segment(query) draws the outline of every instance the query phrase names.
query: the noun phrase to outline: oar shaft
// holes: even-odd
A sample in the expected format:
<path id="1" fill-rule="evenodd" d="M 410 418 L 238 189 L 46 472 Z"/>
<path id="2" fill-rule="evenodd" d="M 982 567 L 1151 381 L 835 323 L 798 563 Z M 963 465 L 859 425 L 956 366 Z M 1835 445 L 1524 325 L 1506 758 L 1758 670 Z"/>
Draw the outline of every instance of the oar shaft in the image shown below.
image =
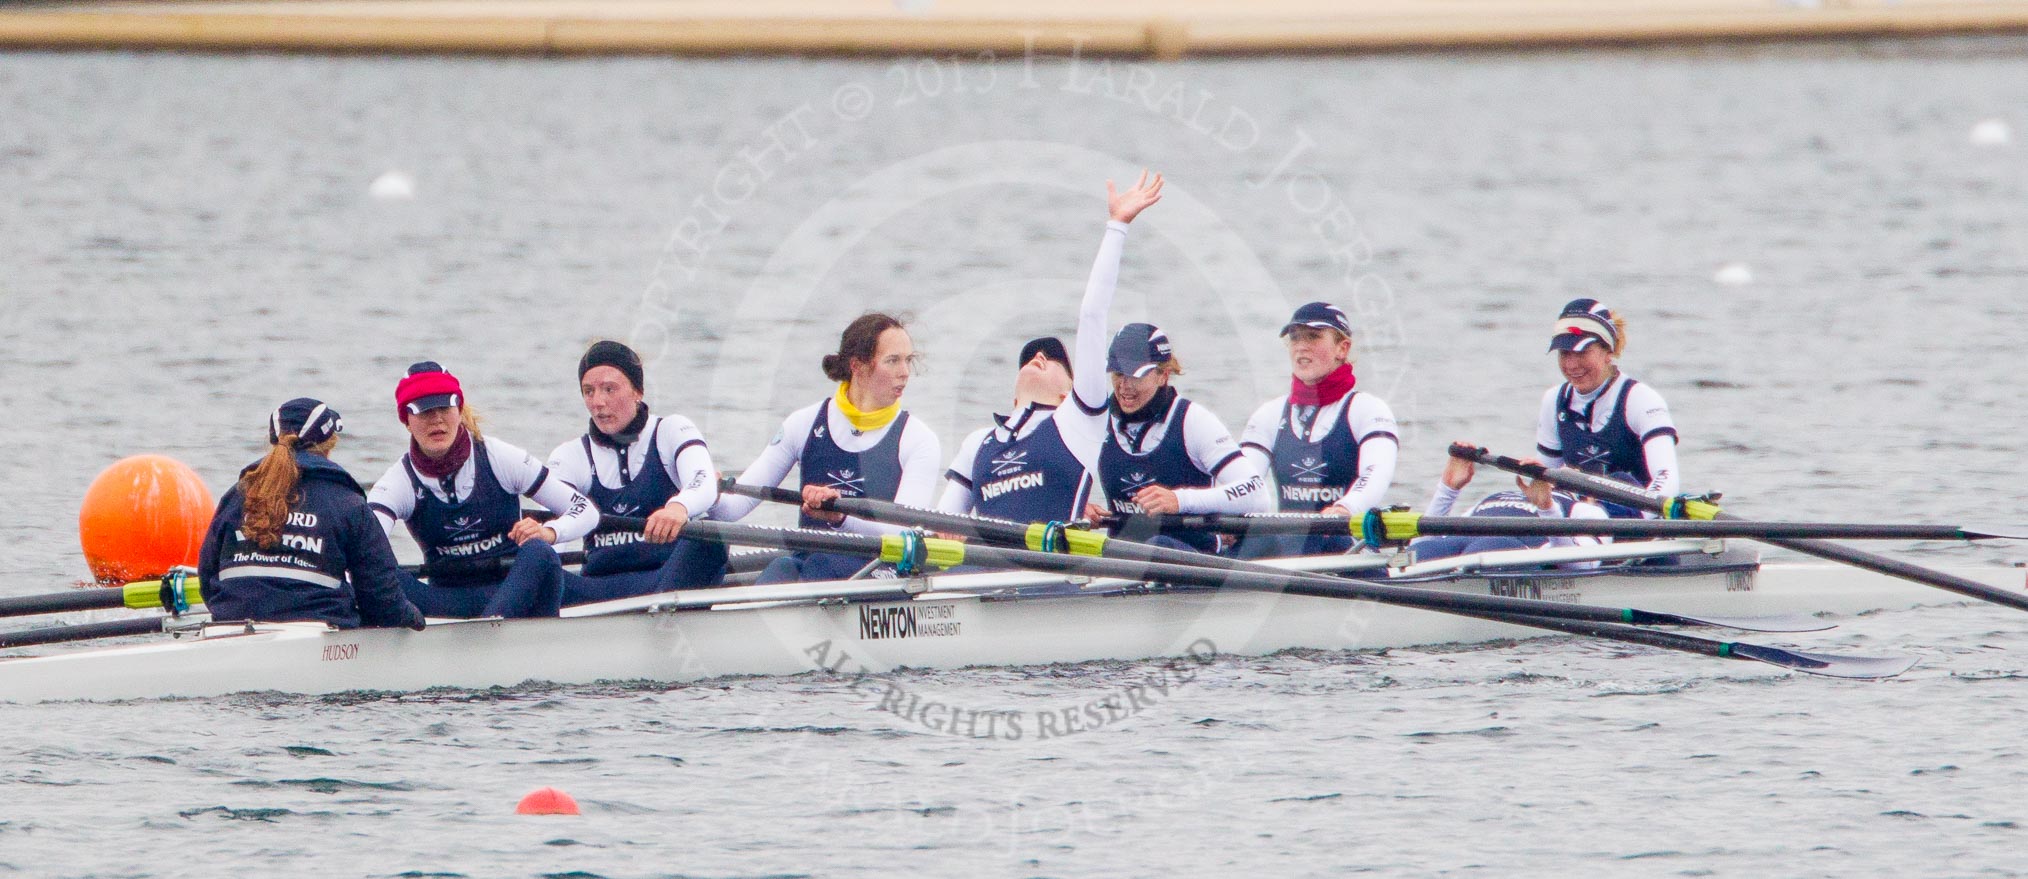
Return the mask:
<path id="1" fill-rule="evenodd" d="M 151 634 L 163 631 L 165 617 L 146 617 L 84 624 L 37 628 L 0 633 L 0 648 L 8 648 L 133 635 Z"/>
<path id="2" fill-rule="evenodd" d="M 1236 535 L 1289 536 L 1360 536 L 1360 522 L 1346 516 L 1302 514 L 1223 515 L 1215 514 L 1157 515 L 1141 515 L 1114 516 L 1105 523 L 1116 529 L 1116 533 L 1136 533 L 1211 532 Z"/>
<path id="3" fill-rule="evenodd" d="M 1631 620 L 1629 610 L 1511 597 L 1462 593 L 1384 584 L 1287 571 L 1201 554 L 1166 555 L 1178 551 L 1120 542 L 1120 547 L 1170 559 L 1161 561 L 1048 553 L 928 539 L 934 564 L 948 562 L 1135 580 L 1151 580 L 1204 587 L 1286 592 L 1324 597 L 1367 600 L 1439 611 L 1529 615 L 1617 623 Z M 695 536 L 707 540 L 874 557 L 892 556 L 897 538 L 844 533 L 778 529 L 699 520 L 685 527 Z"/>
<path id="4" fill-rule="evenodd" d="M 1609 536 L 1619 538 L 1693 538 L 1800 539 L 1960 540 L 1971 537 L 1955 526 L 1747 521 L 1723 515 L 1717 520 L 1582 519 L 1476 516 L 1455 517 L 1413 516 L 1414 530 L 1419 535 L 1484 536 Z M 1397 539 L 1391 526 L 1388 537 Z"/>
<path id="5" fill-rule="evenodd" d="M 868 520 L 927 528 L 942 533 L 998 542 L 1023 543 L 1029 528 L 1025 524 L 983 517 L 959 515 L 901 505 L 873 499 L 840 497 L 828 501 L 823 508 Z M 728 479 L 721 483 L 722 490 L 726 493 L 789 505 L 800 505 L 803 499 L 799 492 L 778 487 L 742 485 Z"/>
<path id="6" fill-rule="evenodd" d="M 123 589 L 119 587 L 103 588 L 93 587 L 48 594 L 12 597 L 0 599 L 0 617 L 65 612 L 94 609 L 122 607 L 124 603 Z"/>
<path id="7" fill-rule="evenodd" d="M 1287 591 L 1329 597 L 1348 597 L 1336 587 L 1346 582 L 1341 578 L 1316 575 L 1300 575 L 1268 565 L 1129 541 L 1081 531 L 1068 531 L 1058 535 L 1062 545 L 1055 550 L 1089 558 L 1097 556 L 1120 561 L 1167 564 L 1260 574 L 1273 579 Z M 957 516 L 867 499 L 849 499 L 852 514 L 875 521 L 935 528 L 949 533 L 949 525 L 963 524 L 989 542 L 1036 550 L 1041 528 L 987 517 Z M 1636 609 L 1619 609 L 1560 603 L 1534 603 L 1531 615 L 1547 619 L 1562 619 L 1594 623 L 1627 623 L 1643 625 L 1706 625 L 1703 620 Z M 800 503 L 799 493 L 742 486 L 747 496 L 790 503 Z M 1427 598 L 1441 601 L 1447 606 L 1457 606 L 1458 594 L 1425 589 Z M 1367 583 L 1370 588 L 1397 592 L 1404 587 Z M 1143 577 L 1149 568 L 1136 566 L 1128 576 Z M 846 498 L 827 502 L 827 507 L 844 508 Z M 984 556 L 984 550 L 968 550 L 975 562 Z M 1021 567 L 1034 567 L 1017 559 L 1011 563 Z"/>
<path id="8" fill-rule="evenodd" d="M 2028 610 L 2028 593 L 2013 593 L 1952 574 L 1817 540 L 1766 538 L 1764 543 L 1873 571 L 2020 610 Z M 1525 464 L 1517 460 L 1495 455 L 1485 449 L 1453 444 L 1450 454 L 1517 474 L 1546 479 L 1557 486 L 1619 504 L 1653 512 L 1673 512 L 1678 500 L 1586 473 Z M 1739 517 L 1729 515 L 1708 504 L 1686 505 L 1694 515 L 1704 518 L 1735 520 Z"/>

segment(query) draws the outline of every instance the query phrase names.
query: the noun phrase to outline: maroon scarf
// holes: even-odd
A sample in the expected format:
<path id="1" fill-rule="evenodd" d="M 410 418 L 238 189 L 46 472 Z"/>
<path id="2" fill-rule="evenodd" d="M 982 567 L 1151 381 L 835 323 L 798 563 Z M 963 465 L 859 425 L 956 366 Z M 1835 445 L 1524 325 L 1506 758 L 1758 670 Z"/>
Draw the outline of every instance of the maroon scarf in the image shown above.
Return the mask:
<path id="1" fill-rule="evenodd" d="M 1292 376 L 1290 398 L 1291 404 L 1298 406 L 1322 406 L 1332 404 L 1343 398 L 1355 388 L 1356 380 L 1351 364 L 1344 364 L 1325 376 L 1313 387 Z"/>
<path id="2" fill-rule="evenodd" d="M 460 424 L 458 435 L 446 454 L 441 459 L 430 459 L 412 437 L 411 441 L 410 458 L 412 464 L 421 475 L 440 480 L 455 475 L 469 458 L 472 451 L 472 439 L 468 431 Z"/>

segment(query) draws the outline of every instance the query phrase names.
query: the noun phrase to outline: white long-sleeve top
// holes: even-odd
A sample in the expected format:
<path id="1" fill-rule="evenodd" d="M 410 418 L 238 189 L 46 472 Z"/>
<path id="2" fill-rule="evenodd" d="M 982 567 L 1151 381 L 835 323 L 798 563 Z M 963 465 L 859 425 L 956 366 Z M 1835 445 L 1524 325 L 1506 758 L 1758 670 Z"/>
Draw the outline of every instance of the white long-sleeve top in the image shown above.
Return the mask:
<path id="1" fill-rule="evenodd" d="M 521 448 L 492 437 L 482 440 L 494 477 L 505 491 L 530 498 L 558 517 L 544 524 L 556 531 L 558 543 L 581 539 L 597 527 L 600 514 L 588 498 L 564 480 L 553 478 L 550 470 Z M 448 503 L 451 499 L 437 480 L 425 479 L 420 487 L 411 479 L 401 459 L 396 460 L 368 492 L 368 502 L 388 536 L 395 535 L 398 523 L 412 516 L 419 488 Z M 471 455 L 452 479 L 458 498 L 469 498 L 475 486 L 478 455 Z"/>
<path id="2" fill-rule="evenodd" d="M 1115 442 L 1123 449 L 1155 449 L 1177 420 L 1173 413 L 1161 422 L 1148 425 L 1138 444 L 1115 424 L 1108 410 L 1111 394 L 1106 358 L 1111 339 L 1106 324 L 1116 290 L 1128 226 L 1124 222 L 1108 221 L 1081 303 L 1073 353 L 1074 376 L 1072 398 L 1058 409 L 1057 421 L 1067 443 L 1080 460 L 1090 461 L 1094 473 L 1104 442 Z M 1187 514 L 1272 512 L 1274 506 L 1262 470 L 1242 452 L 1227 426 L 1207 407 L 1192 403 L 1181 426 L 1188 456 L 1199 469 L 1213 475 L 1215 485 L 1200 489 L 1175 489 L 1181 513 Z"/>
<path id="3" fill-rule="evenodd" d="M 738 484 L 778 488 L 799 463 L 820 409 L 827 411 L 826 428 L 833 442 L 846 452 L 863 452 L 880 443 L 894 427 L 895 422 L 865 433 L 858 432 L 836 405 L 825 406 L 826 399 L 790 413 L 771 442 L 739 476 Z M 941 449 L 936 435 L 921 419 L 910 416 L 898 441 L 902 473 L 894 503 L 927 509 L 935 500 L 935 487 L 941 473 Z M 721 521 L 735 521 L 744 517 L 762 502 L 757 499 L 723 493 L 710 508 L 710 518 Z M 871 522 L 848 516 L 839 529 L 866 534 L 899 533 L 904 527 Z"/>
<path id="4" fill-rule="evenodd" d="M 637 479 L 646 466 L 651 439 L 661 464 L 678 490 L 666 504 L 682 506 L 689 517 L 700 517 L 715 503 L 719 495 L 714 464 L 700 431 L 691 420 L 680 415 L 660 416 L 651 414 L 636 440 L 626 448 L 628 474 Z M 589 444 L 591 457 L 587 458 L 585 437 L 561 444 L 551 454 L 547 464 L 553 476 L 584 492 L 595 484 L 614 491 L 623 488 L 618 450 L 593 440 Z M 641 511 L 637 515 L 644 516 L 653 511 Z"/>
<path id="5" fill-rule="evenodd" d="M 1357 474 L 1336 504 L 1349 512 L 1360 513 L 1381 506 L 1394 476 L 1399 445 L 1396 421 L 1389 406 L 1375 395 L 1360 392 L 1319 408 L 1301 439 L 1317 443 L 1334 428 L 1341 417 L 1346 420 L 1359 451 Z M 1273 475 L 1272 451 L 1289 396 L 1285 395 L 1264 402 L 1250 418 L 1241 438 L 1241 447 L 1262 474 Z"/>
<path id="6" fill-rule="evenodd" d="M 1645 382 L 1639 382 L 1626 394 L 1627 424 L 1640 441 L 1651 480 L 1647 488 L 1673 497 L 1681 493 L 1681 482 L 1677 451 L 1677 435 L 1671 413 L 1659 392 Z M 1591 430 L 1600 430 L 1609 422 L 1617 407 L 1622 385 L 1630 379 L 1623 372 L 1588 394 L 1572 393 L 1568 408 L 1573 417 L 1581 417 L 1585 409 L 1600 400 L 1592 412 Z M 1538 451 L 1547 467 L 1564 466 L 1558 423 L 1557 400 L 1563 385 L 1550 387 L 1543 397 L 1538 422 Z"/>

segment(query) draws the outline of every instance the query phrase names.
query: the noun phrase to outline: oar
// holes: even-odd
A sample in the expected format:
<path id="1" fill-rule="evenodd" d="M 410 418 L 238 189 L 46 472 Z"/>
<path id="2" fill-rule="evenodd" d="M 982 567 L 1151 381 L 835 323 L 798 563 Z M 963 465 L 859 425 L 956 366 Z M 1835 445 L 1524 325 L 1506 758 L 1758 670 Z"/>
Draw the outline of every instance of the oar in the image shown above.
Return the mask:
<path id="1" fill-rule="evenodd" d="M 92 587 L 38 595 L 0 598 L 0 617 L 123 607 L 137 609 L 169 607 L 180 611 L 202 603 L 200 585 L 196 576 L 185 576 L 179 581 L 175 578 L 139 581 L 108 588 Z"/>
<path id="2" fill-rule="evenodd" d="M 43 627 L 4 632 L 0 632 L 0 649 L 45 644 L 135 635 L 161 633 L 171 617 L 156 616 L 83 624 Z"/>
<path id="3" fill-rule="evenodd" d="M 906 574 L 930 565 L 945 568 L 967 563 L 1095 577 L 1152 580 L 1177 584 L 1371 601 L 1726 658 L 1749 659 L 1816 674 L 1855 678 L 1887 677 L 1904 671 L 1915 663 L 1911 657 L 1854 657 L 1809 653 L 1742 643 L 1720 641 L 1623 625 L 1621 610 L 1525 599 L 1392 586 L 1280 571 L 1272 574 L 982 546 L 908 533 L 881 536 L 782 529 L 702 520 L 686 524 L 686 534 L 704 540 L 873 557 L 900 566 Z"/>
<path id="4" fill-rule="evenodd" d="M 1890 540 L 2028 540 L 2028 528 L 2015 528 L 1906 524 L 1766 522 L 1727 517 L 1720 520 L 1539 519 L 1524 517 L 1435 517 L 1402 510 L 1374 510 L 1362 519 L 1310 514 L 1120 516 L 1114 520 L 1123 526 L 1138 522 L 1161 531 L 1210 531 L 1235 534 L 1253 533 L 1290 536 L 1353 535 L 1372 545 L 1409 540 L 1419 536 L 1606 536 L 1629 538 L 1851 539 Z"/>
<path id="5" fill-rule="evenodd" d="M 1527 477 L 1544 479 L 1561 488 L 1617 504 L 1661 514 L 1666 519 L 1733 520 L 1740 518 L 1723 512 L 1714 502 L 1691 498 L 1674 498 L 1600 476 L 1566 468 L 1552 469 L 1493 454 L 1484 448 L 1453 444 L 1449 454 Z M 2028 610 L 2028 595 L 2006 591 L 1970 579 L 1835 544 L 1807 539 L 1767 538 L 1762 542 L 2021 610 Z"/>
<path id="6" fill-rule="evenodd" d="M 1272 566 L 1179 549 L 1145 544 L 1054 523 L 1019 523 L 990 517 L 953 514 L 910 507 L 876 499 L 838 497 L 827 502 L 824 508 L 869 520 L 963 535 L 1003 546 L 1137 562 L 1155 562 L 1275 575 L 1288 573 Z M 1633 609 L 1591 608 L 1569 612 L 1570 618 L 1649 625 L 1709 626 L 1764 632 L 1821 631 L 1835 626 L 1808 616 L 1750 617 L 1694 616 Z M 777 487 L 727 486 L 724 491 L 767 501 L 800 505 L 801 494 Z M 1537 616 L 1561 616 L 1574 605 L 1558 603 L 1534 611 Z"/>

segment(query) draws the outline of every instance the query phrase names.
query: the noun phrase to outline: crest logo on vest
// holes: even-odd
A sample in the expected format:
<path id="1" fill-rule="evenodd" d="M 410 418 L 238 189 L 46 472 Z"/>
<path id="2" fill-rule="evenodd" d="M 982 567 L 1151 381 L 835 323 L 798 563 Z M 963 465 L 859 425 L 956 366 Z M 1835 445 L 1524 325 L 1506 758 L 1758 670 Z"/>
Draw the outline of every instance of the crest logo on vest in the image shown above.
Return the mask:
<path id="1" fill-rule="evenodd" d="M 825 474 L 829 487 L 852 496 L 863 496 L 865 487 L 865 478 L 859 475 L 855 469 L 846 469 L 830 471 Z"/>
<path id="2" fill-rule="evenodd" d="M 1017 471 L 1026 466 L 1027 449 L 1014 449 L 993 457 L 989 465 L 994 476 L 1004 476 Z"/>
<path id="3" fill-rule="evenodd" d="M 1588 470 L 1593 468 L 1604 469 L 1608 462 L 1609 454 L 1608 450 L 1599 444 L 1590 444 L 1578 451 L 1574 459 L 1579 470 Z"/>
<path id="4" fill-rule="evenodd" d="M 462 541 L 477 537 L 483 524 L 482 520 L 473 516 L 460 516 L 450 523 L 453 540 Z"/>
<path id="5" fill-rule="evenodd" d="M 1306 456 L 1296 463 L 1294 475 L 1296 479 L 1312 483 L 1321 481 L 1327 466 L 1321 459 L 1311 456 Z"/>

